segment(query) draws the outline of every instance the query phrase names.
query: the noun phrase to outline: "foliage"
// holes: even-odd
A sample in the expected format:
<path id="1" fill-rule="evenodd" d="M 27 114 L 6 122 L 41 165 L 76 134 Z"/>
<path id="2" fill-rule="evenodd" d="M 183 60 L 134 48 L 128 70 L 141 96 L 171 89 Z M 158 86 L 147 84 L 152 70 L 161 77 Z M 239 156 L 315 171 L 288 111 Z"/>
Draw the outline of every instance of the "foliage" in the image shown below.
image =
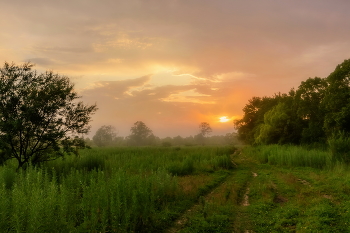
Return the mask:
<path id="1" fill-rule="evenodd" d="M 98 147 L 111 146 L 116 139 L 117 135 L 116 129 L 113 126 L 109 125 L 103 125 L 98 129 L 93 137 L 93 141 Z"/>
<path id="2" fill-rule="evenodd" d="M 302 81 L 296 93 L 295 103 L 298 107 L 297 112 L 298 117 L 303 121 L 303 126 L 301 142 L 308 144 L 315 142 L 324 142 L 325 137 L 325 133 L 322 127 L 324 121 L 325 115 L 325 111 L 322 105 L 328 84 L 326 80 L 318 77 L 310 78 L 305 81 Z"/>
<path id="3" fill-rule="evenodd" d="M 332 158 L 334 162 L 336 161 L 348 164 L 350 164 L 350 137 L 346 137 L 348 136 L 343 132 L 338 132 L 340 133 L 335 133 L 328 139 L 328 143 L 332 157 Z"/>
<path id="4" fill-rule="evenodd" d="M 199 126 L 200 132 L 200 134 L 204 137 L 208 135 L 212 132 L 212 130 L 209 123 L 205 122 L 201 122 Z"/>
<path id="5" fill-rule="evenodd" d="M 262 144 L 269 144 L 278 143 L 281 139 L 282 138 L 287 126 L 289 118 L 286 111 L 286 105 L 283 103 L 279 103 L 266 113 L 265 112 L 264 119 L 264 123 L 261 124 L 258 129 L 256 133 L 256 136 L 255 143 Z"/>
<path id="6" fill-rule="evenodd" d="M 251 144 L 257 143 L 260 144 L 306 144 L 325 143 L 330 136 L 334 133 L 344 132 L 350 133 L 350 60 L 345 60 L 342 64 L 338 65 L 334 71 L 326 78 L 310 78 L 302 82 L 297 90 L 292 89 L 288 94 L 276 94 L 271 97 L 253 97 L 243 109 L 244 114 L 242 119 L 235 121 L 235 126 L 241 139 L 245 142 Z"/>
<path id="7" fill-rule="evenodd" d="M 209 173 L 206 172 L 206 165 L 212 166 L 211 161 L 220 154 L 224 154 L 230 150 L 226 148 L 208 147 L 194 147 L 177 150 L 173 148 L 155 147 L 140 147 L 107 148 L 94 148 L 90 150 L 82 150 L 80 157 L 71 156 L 44 163 L 39 167 L 30 166 L 25 170 L 16 171 L 11 165 L 11 161 L 5 166 L 0 167 L 0 227 L 1 231 L 42 232 L 162 232 L 191 205 L 195 204 L 200 195 L 205 195 L 222 182 L 229 172 L 218 168 Z M 179 177 L 168 173 L 168 167 L 174 164 L 193 170 L 187 176 Z M 185 184 L 194 184 L 197 186 L 189 186 Z M 202 182 L 204 176 L 207 182 Z"/>
<path id="8" fill-rule="evenodd" d="M 326 132 L 330 135 L 335 131 L 339 131 L 350 132 L 350 74 L 350 58 L 349 60 L 345 60 L 342 64 L 338 65 L 334 71 L 327 77 L 327 81 L 329 84 L 326 90 L 323 104 L 326 113 L 325 118 L 324 125 Z"/>
<path id="9" fill-rule="evenodd" d="M 128 137 L 129 145 L 134 146 L 142 146 L 149 145 L 153 144 L 155 140 L 155 136 L 152 134 L 152 130 L 148 127 L 147 127 L 145 123 L 141 121 L 138 121 L 133 124 L 135 125 L 130 128 L 131 133 Z"/>
<path id="10" fill-rule="evenodd" d="M 236 128 L 238 132 L 239 137 L 243 142 L 248 143 L 254 143 L 254 136 L 260 124 L 264 123 L 264 114 L 277 104 L 281 96 L 276 94 L 274 97 L 264 97 L 262 98 L 258 97 L 254 97 L 248 101 L 248 103 L 243 109 L 244 114 L 242 119 L 238 120 L 234 122 Z"/>
<path id="11" fill-rule="evenodd" d="M 67 77 L 55 74 L 51 71 L 39 74 L 34 70 L 32 70 L 33 64 L 27 63 L 20 65 L 5 63 L 0 70 L 0 138 L 1 160 L 15 158 L 18 162 L 18 168 L 29 163 L 36 164 L 40 162 L 54 159 L 63 156 L 63 152 L 73 152 L 72 146 L 82 146 L 81 141 L 71 136 L 74 134 L 83 134 L 88 132 L 89 128 L 88 124 L 91 119 L 91 115 L 97 110 L 96 105 L 89 106 L 85 105 L 81 102 L 76 102 L 79 97 L 74 90 L 74 86 Z"/>
<path id="12" fill-rule="evenodd" d="M 315 149 L 309 150 L 299 146 L 277 145 L 269 145 L 267 146 L 262 146 L 248 147 L 244 149 L 244 153 L 245 153 L 256 158 L 262 163 L 266 163 L 274 165 L 293 167 L 310 167 L 322 169 L 329 168 L 333 165 L 330 152 L 317 150 Z"/>

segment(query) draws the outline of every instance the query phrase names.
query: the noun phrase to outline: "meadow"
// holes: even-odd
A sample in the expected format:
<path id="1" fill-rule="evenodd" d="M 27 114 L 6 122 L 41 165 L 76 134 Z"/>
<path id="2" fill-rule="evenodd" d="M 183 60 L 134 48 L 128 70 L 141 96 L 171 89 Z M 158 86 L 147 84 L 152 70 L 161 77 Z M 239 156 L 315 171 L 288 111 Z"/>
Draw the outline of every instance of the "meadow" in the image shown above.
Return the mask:
<path id="1" fill-rule="evenodd" d="M 43 164 L 39 167 L 30 167 L 16 173 L 16 165 L 13 160 L 0 168 L 0 232 L 183 232 L 302 232 L 350 232 L 350 178 L 349 167 L 343 157 L 340 157 L 330 149 L 316 149 L 293 146 L 270 145 L 270 146 L 248 146 L 238 149 L 231 147 L 143 147 L 97 148 L 81 150 L 79 156 L 70 156 Z"/>
<path id="2" fill-rule="evenodd" d="M 0 226 L 1 232 L 159 232 L 164 230 L 184 211 L 224 179 L 232 167 L 230 156 L 233 152 L 233 148 L 223 147 L 158 148 L 154 147 L 130 148 L 98 148 L 81 150 L 79 156 L 67 156 L 61 159 L 45 163 L 38 167 L 29 167 L 16 173 L 16 161 L 10 161 L 4 166 L 0 167 Z"/>

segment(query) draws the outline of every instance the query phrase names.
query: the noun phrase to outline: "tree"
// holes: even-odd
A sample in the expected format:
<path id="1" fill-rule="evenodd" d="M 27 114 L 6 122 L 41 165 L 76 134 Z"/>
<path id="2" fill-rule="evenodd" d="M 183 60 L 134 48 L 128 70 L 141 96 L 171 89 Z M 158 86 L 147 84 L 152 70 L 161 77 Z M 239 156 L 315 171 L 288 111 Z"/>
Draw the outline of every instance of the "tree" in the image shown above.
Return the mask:
<path id="1" fill-rule="evenodd" d="M 254 136 L 260 124 L 264 123 L 264 117 L 265 113 L 272 109 L 276 105 L 277 105 L 280 99 L 284 96 L 280 94 L 276 95 L 272 97 L 254 97 L 248 101 L 248 103 L 243 109 L 244 114 L 242 119 L 234 121 L 234 125 L 238 132 L 239 139 L 246 143 L 254 143 Z"/>
<path id="2" fill-rule="evenodd" d="M 350 133 L 350 69 L 350 58 L 349 60 L 345 60 L 342 64 L 338 65 L 334 71 L 327 77 L 328 86 L 325 92 L 325 96 L 324 98 L 323 105 L 325 109 L 325 116 L 324 127 L 326 132 L 330 137 L 333 133 L 342 131 Z"/>
<path id="3" fill-rule="evenodd" d="M 133 127 L 130 128 L 131 133 L 128 137 L 129 143 L 131 145 L 140 146 L 147 145 L 151 140 L 153 143 L 154 136 L 151 129 L 147 127 L 145 123 L 141 121 L 136 121 L 138 122 L 135 122 Z"/>
<path id="4" fill-rule="evenodd" d="M 88 124 L 91 120 L 91 116 L 97 109 L 96 105 L 88 106 L 76 101 L 79 97 L 68 77 L 55 74 L 51 71 L 39 74 L 34 70 L 32 70 L 33 64 L 27 63 L 20 65 L 10 64 L 5 62 L 4 66 L 0 70 L 0 146 L 2 159 L 8 159 L 15 158 L 18 162 L 18 169 L 29 162 L 35 164 L 41 162 L 55 159 L 64 155 L 64 152 L 77 152 L 77 147 L 83 147 L 83 141 L 76 136 L 88 133 L 90 128 Z"/>
<path id="5" fill-rule="evenodd" d="M 209 123 L 205 122 L 201 122 L 199 126 L 200 131 L 200 135 L 202 135 L 204 137 L 208 135 L 212 132 L 212 130 Z"/>
<path id="6" fill-rule="evenodd" d="M 116 130 L 113 126 L 109 125 L 104 125 L 98 129 L 93 137 L 93 141 L 98 147 L 111 146 L 116 139 L 117 135 L 117 131 Z"/>
<path id="7" fill-rule="evenodd" d="M 296 92 L 296 96 L 295 101 L 298 107 L 297 112 L 298 117 L 302 120 L 302 134 L 301 143 L 310 143 L 324 141 L 325 139 L 325 133 L 323 127 L 320 127 L 324 124 L 325 112 L 323 105 L 322 105 L 328 84 L 325 79 L 316 77 L 314 78 L 310 78 L 305 81 L 301 82 L 301 84 Z"/>
<path id="8" fill-rule="evenodd" d="M 285 134 L 286 134 L 286 130 L 289 118 L 290 118 L 288 114 L 286 108 L 288 107 L 283 103 L 279 103 L 265 114 L 264 117 L 264 123 L 259 125 L 258 131 L 257 132 L 255 136 L 255 143 L 260 144 L 266 144 L 279 143 L 282 139 Z"/>
<path id="9" fill-rule="evenodd" d="M 212 130 L 209 123 L 205 122 L 201 122 L 199 125 L 199 129 L 200 131 L 198 135 L 195 135 L 195 141 L 197 141 L 197 143 L 204 145 L 206 142 L 206 136 L 210 134 L 212 131 Z"/>
<path id="10" fill-rule="evenodd" d="M 276 94 L 272 97 L 265 97 L 261 98 L 257 97 L 253 97 L 243 109 L 244 113 L 243 118 L 234 122 L 235 127 L 238 131 L 239 138 L 244 142 L 249 144 L 258 143 L 288 143 L 299 144 L 301 135 L 300 120 L 297 116 L 297 107 L 294 100 L 296 93 L 293 88 L 288 94 L 282 94 L 280 93 Z M 274 127 L 279 127 L 278 129 Z"/>

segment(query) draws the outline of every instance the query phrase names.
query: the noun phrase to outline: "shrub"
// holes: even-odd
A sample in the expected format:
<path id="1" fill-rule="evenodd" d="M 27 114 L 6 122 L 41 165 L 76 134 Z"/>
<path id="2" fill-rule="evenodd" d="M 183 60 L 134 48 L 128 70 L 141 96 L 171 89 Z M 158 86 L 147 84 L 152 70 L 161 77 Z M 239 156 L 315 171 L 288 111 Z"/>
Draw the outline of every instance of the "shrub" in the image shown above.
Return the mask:
<path id="1" fill-rule="evenodd" d="M 350 162 L 350 137 L 346 137 L 345 133 L 337 133 L 339 134 L 334 134 L 328 139 L 328 143 L 333 162 L 337 161 L 342 162 L 349 164 Z"/>

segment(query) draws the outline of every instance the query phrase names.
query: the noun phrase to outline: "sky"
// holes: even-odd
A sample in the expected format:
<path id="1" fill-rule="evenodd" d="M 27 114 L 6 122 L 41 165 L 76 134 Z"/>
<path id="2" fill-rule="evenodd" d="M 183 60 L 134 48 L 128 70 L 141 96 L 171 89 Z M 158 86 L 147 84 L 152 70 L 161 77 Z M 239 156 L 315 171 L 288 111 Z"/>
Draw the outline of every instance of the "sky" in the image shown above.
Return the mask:
<path id="1" fill-rule="evenodd" d="M 35 69 L 41 72 L 48 70 L 70 77 L 84 104 L 97 104 L 99 109 L 93 117 L 90 138 L 101 125 L 113 125 L 121 136 L 130 135 L 130 129 L 136 121 L 143 121 L 158 137 L 198 135 L 200 122 L 208 122 L 213 130 L 212 135 L 221 135 L 235 131 L 233 121 L 243 116 L 243 108 L 253 96 L 270 96 L 279 92 L 285 93 L 299 86 L 300 82 L 310 77 L 326 77 L 343 61 L 350 58 L 350 22 L 349 17 L 350 1 L 346 0 L 152 0 L 64 0 L 57 1 L 36 0 L 1 0 L 0 5 L 0 63 L 11 62 L 18 64 L 29 61 L 36 64 Z"/>

